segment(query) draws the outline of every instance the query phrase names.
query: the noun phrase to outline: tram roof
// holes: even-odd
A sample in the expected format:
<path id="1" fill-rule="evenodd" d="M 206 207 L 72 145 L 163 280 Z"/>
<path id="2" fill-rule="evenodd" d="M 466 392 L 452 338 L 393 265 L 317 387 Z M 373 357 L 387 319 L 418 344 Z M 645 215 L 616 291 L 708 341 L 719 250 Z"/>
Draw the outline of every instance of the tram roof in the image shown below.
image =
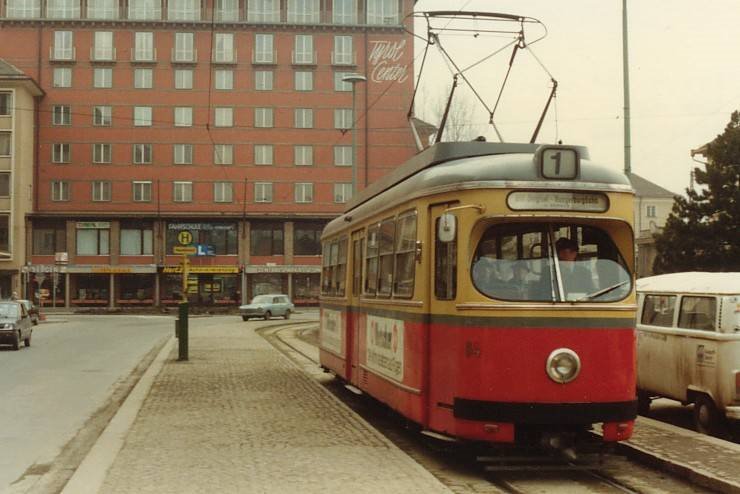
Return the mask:
<path id="1" fill-rule="evenodd" d="M 729 295 L 740 294 L 740 272 L 679 272 L 637 279 L 637 290 L 643 292 L 687 293 L 694 294 L 724 294 Z"/>

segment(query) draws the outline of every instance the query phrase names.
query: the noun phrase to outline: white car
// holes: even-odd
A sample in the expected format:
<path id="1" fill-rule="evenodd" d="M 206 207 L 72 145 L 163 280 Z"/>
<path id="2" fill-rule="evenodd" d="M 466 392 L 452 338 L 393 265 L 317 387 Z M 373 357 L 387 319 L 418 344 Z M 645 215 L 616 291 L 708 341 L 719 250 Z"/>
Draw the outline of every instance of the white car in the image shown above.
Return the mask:
<path id="1" fill-rule="evenodd" d="M 261 318 L 267 320 L 274 316 L 281 316 L 288 320 L 294 309 L 294 305 L 290 300 L 288 296 L 283 294 L 267 294 L 255 296 L 252 300 L 250 304 L 241 305 L 239 309 L 243 321 L 247 321 L 250 317 Z"/>

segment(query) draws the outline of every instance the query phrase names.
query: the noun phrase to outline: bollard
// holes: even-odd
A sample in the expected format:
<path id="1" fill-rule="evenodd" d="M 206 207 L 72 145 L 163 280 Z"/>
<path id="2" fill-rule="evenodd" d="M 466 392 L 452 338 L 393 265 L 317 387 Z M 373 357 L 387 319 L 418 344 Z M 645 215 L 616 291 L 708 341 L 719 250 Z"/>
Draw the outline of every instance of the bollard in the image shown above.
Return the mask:
<path id="1" fill-rule="evenodd" d="M 178 317 L 175 321 L 175 336 L 178 340 L 180 336 L 180 328 L 179 323 L 180 325 L 180 320 Z"/>
<path id="2" fill-rule="evenodd" d="M 178 360 L 187 362 L 189 349 L 188 348 L 189 333 L 188 328 L 188 309 L 189 305 L 188 302 L 180 302 L 179 307 L 179 323 L 178 327 L 179 331 L 178 350 Z"/>

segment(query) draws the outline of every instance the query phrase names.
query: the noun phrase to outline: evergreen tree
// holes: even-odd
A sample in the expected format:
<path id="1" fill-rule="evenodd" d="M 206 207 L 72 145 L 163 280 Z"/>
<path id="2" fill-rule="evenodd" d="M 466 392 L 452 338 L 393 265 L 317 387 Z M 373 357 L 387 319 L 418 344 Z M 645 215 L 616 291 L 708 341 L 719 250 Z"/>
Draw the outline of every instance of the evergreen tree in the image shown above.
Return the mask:
<path id="1" fill-rule="evenodd" d="M 687 198 L 677 197 L 662 233 L 656 239 L 657 257 L 653 268 L 656 273 L 687 271 L 740 271 L 740 112 L 734 111 L 723 133 L 707 145 L 706 155 L 708 159 L 705 170 L 694 168 L 694 175 L 698 190 L 687 189 Z"/>

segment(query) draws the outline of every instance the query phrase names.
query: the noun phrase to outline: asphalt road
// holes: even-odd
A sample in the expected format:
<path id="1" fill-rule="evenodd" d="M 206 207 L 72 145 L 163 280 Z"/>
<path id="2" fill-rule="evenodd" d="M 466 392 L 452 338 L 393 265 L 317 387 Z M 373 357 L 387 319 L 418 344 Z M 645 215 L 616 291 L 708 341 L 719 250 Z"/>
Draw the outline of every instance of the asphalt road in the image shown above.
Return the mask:
<path id="1" fill-rule="evenodd" d="M 30 348 L 23 347 L 18 351 L 12 351 L 9 346 L 0 346 L 0 483 L 0 493 L 24 491 L 29 478 L 47 471 L 63 449 L 128 379 L 141 360 L 173 334 L 174 318 L 161 316 L 84 316 L 58 315 L 35 327 Z"/>

